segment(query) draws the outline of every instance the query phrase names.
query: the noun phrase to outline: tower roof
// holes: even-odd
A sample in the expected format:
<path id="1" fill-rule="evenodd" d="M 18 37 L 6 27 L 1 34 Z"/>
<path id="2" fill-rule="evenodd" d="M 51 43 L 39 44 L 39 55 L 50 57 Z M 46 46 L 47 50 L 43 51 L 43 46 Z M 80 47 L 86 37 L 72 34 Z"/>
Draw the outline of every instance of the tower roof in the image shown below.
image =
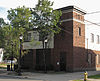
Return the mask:
<path id="1" fill-rule="evenodd" d="M 63 11 L 73 9 L 75 11 L 79 12 L 83 14 L 86 14 L 86 10 L 85 12 L 84 10 L 79 8 L 80 7 L 74 6 L 67 6 L 62 8 L 56 9 L 59 10 Z"/>

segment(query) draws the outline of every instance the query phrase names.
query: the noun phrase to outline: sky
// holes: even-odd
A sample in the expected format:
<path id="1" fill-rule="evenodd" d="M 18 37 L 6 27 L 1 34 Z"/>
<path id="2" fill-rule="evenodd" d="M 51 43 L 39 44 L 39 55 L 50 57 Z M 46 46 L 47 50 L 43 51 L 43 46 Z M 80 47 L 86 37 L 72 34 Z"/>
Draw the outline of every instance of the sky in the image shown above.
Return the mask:
<path id="1" fill-rule="evenodd" d="M 84 10 L 88 13 L 99 11 L 100 11 L 100 1 L 98 0 L 51 0 L 49 1 L 54 1 L 54 3 L 53 8 L 56 9 L 63 7 L 70 6 L 70 5 L 74 5 Z M 7 17 L 6 18 L 7 14 L 7 10 L 9 10 L 11 8 L 18 8 L 16 7 L 25 5 L 27 7 L 31 7 L 32 8 L 37 4 L 38 0 L 0 0 L 0 17 L 3 17 L 6 21 Z M 89 20 L 90 21 L 94 22 L 95 23 L 100 23 L 100 13 L 97 13 L 93 14 L 89 14 L 85 15 L 85 18 Z"/>

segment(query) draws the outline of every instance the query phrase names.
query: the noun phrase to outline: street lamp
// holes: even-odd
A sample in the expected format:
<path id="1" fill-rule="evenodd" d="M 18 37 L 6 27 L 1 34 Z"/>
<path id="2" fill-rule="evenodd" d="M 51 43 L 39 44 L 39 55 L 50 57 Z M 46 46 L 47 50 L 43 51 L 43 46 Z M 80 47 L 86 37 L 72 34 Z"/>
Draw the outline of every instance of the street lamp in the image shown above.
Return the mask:
<path id="1" fill-rule="evenodd" d="M 23 35 L 21 34 L 19 38 L 20 40 L 20 53 L 18 63 L 18 74 L 20 77 L 21 73 L 21 55 L 22 47 L 22 43 Z"/>
<path id="2" fill-rule="evenodd" d="M 11 70 L 12 72 L 12 67 L 13 55 L 13 42 L 11 42 L 12 47 L 12 51 L 11 60 Z"/>
<path id="3" fill-rule="evenodd" d="M 46 62 L 46 52 L 47 44 L 48 40 L 46 39 L 44 40 L 45 46 L 45 51 L 44 58 L 45 64 L 44 62 L 45 66 L 44 64 L 45 69 L 45 73 L 47 73 Z"/>

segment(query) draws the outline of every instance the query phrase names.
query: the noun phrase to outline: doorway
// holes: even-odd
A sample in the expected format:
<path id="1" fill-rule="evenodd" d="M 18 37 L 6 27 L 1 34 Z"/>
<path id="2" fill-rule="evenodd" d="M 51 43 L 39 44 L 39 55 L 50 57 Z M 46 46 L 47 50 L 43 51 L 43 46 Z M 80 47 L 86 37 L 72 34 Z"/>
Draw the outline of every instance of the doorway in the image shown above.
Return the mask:
<path id="1" fill-rule="evenodd" d="M 66 52 L 61 52 L 60 55 L 60 71 L 66 71 Z"/>

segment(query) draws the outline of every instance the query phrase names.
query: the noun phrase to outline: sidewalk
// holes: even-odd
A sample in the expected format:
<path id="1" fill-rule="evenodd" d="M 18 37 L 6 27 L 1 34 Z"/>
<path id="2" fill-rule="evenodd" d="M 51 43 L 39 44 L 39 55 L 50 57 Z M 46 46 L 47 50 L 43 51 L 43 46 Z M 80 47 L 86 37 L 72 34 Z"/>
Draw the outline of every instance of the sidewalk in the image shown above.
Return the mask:
<path id="1" fill-rule="evenodd" d="M 46 73 L 40 72 L 22 72 L 22 76 L 19 76 L 13 71 L 0 70 L 0 77 L 8 78 L 19 79 L 27 80 L 38 81 L 71 81 L 75 80 L 84 79 L 84 72 L 75 72 L 71 73 L 61 72 L 49 72 L 45 74 Z M 100 74 L 100 71 L 88 71 L 88 75 L 91 75 Z M 94 81 L 100 81 L 100 79 L 89 79 L 87 80 Z"/>
<path id="2" fill-rule="evenodd" d="M 32 78 L 32 77 L 33 76 L 29 77 L 30 72 L 28 72 L 28 75 L 26 75 L 23 73 L 22 72 L 22 76 L 18 76 L 16 72 L 12 71 L 8 71 L 5 69 L 0 69 L 0 81 L 5 81 L 6 78 L 7 80 L 8 81 L 12 81 L 10 80 L 14 81 L 12 80 L 17 81 L 21 81 L 19 80 L 23 81 L 24 80 L 31 81 L 29 80 L 34 81 L 44 81 L 44 80 Z"/>

